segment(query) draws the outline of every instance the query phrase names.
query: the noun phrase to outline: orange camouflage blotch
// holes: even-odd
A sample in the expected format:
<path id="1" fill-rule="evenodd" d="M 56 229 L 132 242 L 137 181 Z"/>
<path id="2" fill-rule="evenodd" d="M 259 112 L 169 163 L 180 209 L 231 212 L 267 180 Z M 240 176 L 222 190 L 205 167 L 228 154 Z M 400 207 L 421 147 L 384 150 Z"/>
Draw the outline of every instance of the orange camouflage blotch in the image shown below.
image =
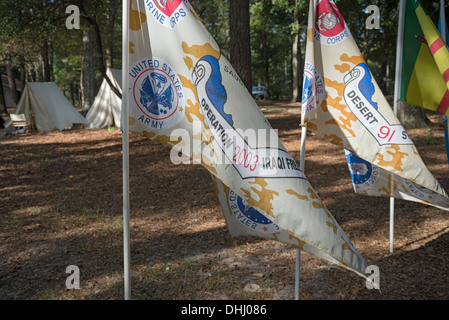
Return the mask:
<path id="1" fill-rule="evenodd" d="M 215 139 L 210 129 L 205 129 L 199 134 L 193 137 L 193 139 L 197 140 L 210 148 L 210 153 L 213 154 L 216 159 L 218 159 L 219 155 L 217 153 L 214 148 L 214 144 L 212 143 Z"/>
<path id="2" fill-rule="evenodd" d="M 171 140 L 171 138 L 170 136 L 162 135 L 158 135 L 154 132 L 149 132 L 144 130 L 142 133 L 144 136 L 150 138 L 151 140 L 155 140 L 165 145 L 171 146 L 175 146 L 176 145 L 182 141 L 182 137 L 178 137 L 176 141 Z"/>
<path id="3" fill-rule="evenodd" d="M 325 134 L 322 139 L 326 141 L 328 141 L 334 144 L 342 146 L 343 144 L 342 138 L 337 136 L 334 134 L 329 134 L 331 135 Z"/>
<path id="4" fill-rule="evenodd" d="M 311 199 L 319 199 L 318 195 L 316 193 L 313 189 L 309 188 L 307 188 L 307 191 L 310 193 Z"/>
<path id="5" fill-rule="evenodd" d="M 340 65 L 336 65 L 334 66 L 336 70 L 342 73 L 346 73 L 350 71 L 351 69 L 350 65 L 345 63 L 344 63 Z"/>
<path id="6" fill-rule="evenodd" d="M 307 33 L 307 37 L 310 42 L 311 42 L 315 41 L 313 39 L 313 35 L 314 31 L 313 28 L 309 28 L 311 29 L 308 29 Z"/>
<path id="7" fill-rule="evenodd" d="M 333 229 L 334 236 L 335 235 L 337 235 L 338 227 L 334 224 L 328 221 L 326 223 L 329 227 Z"/>
<path id="8" fill-rule="evenodd" d="M 214 49 L 210 43 L 206 43 L 202 45 L 195 45 L 189 46 L 186 42 L 182 42 L 182 49 L 184 53 L 192 55 L 198 59 L 199 59 L 207 55 L 213 56 L 214 58 L 219 59 L 220 55 L 220 51 Z"/>
<path id="9" fill-rule="evenodd" d="M 306 243 L 307 242 L 303 241 L 294 235 L 289 231 L 289 239 L 291 240 L 293 239 L 298 242 L 297 243 L 296 245 L 291 245 L 294 247 L 300 250 L 302 250 L 304 246 Z"/>
<path id="10" fill-rule="evenodd" d="M 257 200 L 251 195 L 251 191 L 247 190 L 242 187 L 241 190 L 245 195 L 245 197 L 248 203 L 255 207 L 263 210 L 269 215 L 274 218 L 273 207 L 272 202 L 275 196 L 279 196 L 279 192 L 272 190 L 266 188 L 268 184 L 264 178 L 254 178 L 254 181 L 249 181 L 249 183 L 260 187 L 262 189 L 258 191 L 258 188 L 252 187 L 249 188 L 257 195 L 259 199 Z"/>
<path id="11" fill-rule="evenodd" d="M 205 123 L 204 116 L 201 112 L 200 110 L 200 106 L 197 102 L 193 103 L 191 99 L 188 99 L 187 104 L 185 107 L 185 115 L 187 119 L 190 123 L 193 123 L 194 119 L 193 120 L 193 115 L 195 115 L 198 120 L 200 120 L 205 128 L 208 128 L 207 124 Z"/>
<path id="12" fill-rule="evenodd" d="M 307 122 L 306 125 L 307 125 L 307 129 L 311 131 L 317 131 L 318 127 L 317 129 L 317 125 L 311 122 Z"/>
<path id="13" fill-rule="evenodd" d="M 180 74 L 178 74 L 178 78 L 179 77 L 181 82 L 183 86 L 184 87 L 190 89 L 195 96 L 195 98 L 198 102 L 198 97 L 196 87 L 192 82 L 191 80 Z"/>
<path id="14" fill-rule="evenodd" d="M 312 188 L 308 188 L 307 191 L 308 191 L 310 195 L 310 199 L 317 200 L 319 201 L 312 201 L 312 206 L 317 209 L 324 209 L 327 213 L 327 210 L 325 206 L 321 201 L 317 194 L 316 193 Z"/>
<path id="15" fill-rule="evenodd" d="M 191 80 L 179 74 L 179 78 L 184 88 L 190 89 L 195 96 L 195 102 L 194 102 L 190 99 L 187 100 L 187 104 L 185 106 L 185 115 L 187 120 L 192 124 L 194 120 L 193 115 L 195 115 L 197 119 L 201 121 L 202 123 L 204 128 L 209 128 L 205 121 L 205 120 L 204 116 L 200 110 L 200 106 L 198 102 L 198 97 L 196 87 L 191 81 Z"/>
<path id="16" fill-rule="evenodd" d="M 308 201 L 309 199 L 307 195 L 301 195 L 293 190 L 291 189 L 287 189 L 286 192 L 287 194 L 296 196 L 298 198 L 301 200 L 306 200 Z"/>
<path id="17" fill-rule="evenodd" d="M 388 147 L 386 152 L 391 156 L 391 160 L 385 160 L 385 156 L 383 154 L 377 153 L 377 157 L 378 157 L 376 165 L 386 167 L 391 167 L 398 171 L 402 171 L 403 169 L 403 159 L 409 154 L 399 151 L 400 147 L 399 145 L 393 145 L 389 147 Z"/>
<path id="18" fill-rule="evenodd" d="M 142 130 L 142 133 L 144 136 L 149 138 L 152 139 L 156 136 L 156 133 L 154 132 L 149 132 L 144 130 L 143 132 Z"/>
<path id="19" fill-rule="evenodd" d="M 362 55 L 358 56 L 349 56 L 345 53 L 340 56 L 340 60 L 345 62 L 349 62 L 355 65 L 357 65 L 361 63 L 365 63 L 365 61 Z"/>
<path id="20" fill-rule="evenodd" d="M 136 10 L 132 9 L 133 0 L 131 0 L 129 6 L 130 11 L 129 14 L 129 28 L 134 31 L 137 31 L 141 29 L 142 24 L 146 21 L 147 17 L 146 14 Z"/>
<path id="21" fill-rule="evenodd" d="M 327 98 L 327 102 L 328 106 L 331 106 L 341 112 L 341 116 L 336 119 L 334 118 L 324 123 L 329 124 L 336 125 L 345 130 L 352 136 L 355 137 L 355 132 L 351 128 L 353 122 L 357 121 L 357 119 L 352 112 L 348 111 L 346 105 L 340 103 L 343 99 L 340 97 L 335 98 L 335 99 L 328 95 Z"/>
<path id="22" fill-rule="evenodd" d="M 384 194 L 381 194 L 381 196 L 390 197 L 392 196 L 394 191 L 397 190 L 397 182 L 393 179 L 391 174 L 388 174 L 388 179 L 387 177 L 388 182 L 386 185 L 378 189 L 378 191 L 380 194 L 383 190 Z"/>
<path id="23" fill-rule="evenodd" d="M 280 232 L 276 232 L 271 234 L 272 238 L 272 240 L 280 241 L 278 240 L 280 239 L 276 236 L 280 235 L 281 232 L 279 231 Z"/>
<path id="24" fill-rule="evenodd" d="M 323 203 L 315 201 L 312 201 L 312 206 L 317 209 L 325 209 L 325 207 Z"/>
<path id="25" fill-rule="evenodd" d="M 345 88 L 345 84 L 343 83 L 339 83 L 338 81 L 332 80 L 328 78 L 324 78 L 325 84 L 326 87 L 330 87 L 335 89 L 337 91 L 338 95 L 339 96 L 343 96 L 343 93 Z"/>
<path id="26" fill-rule="evenodd" d="M 325 78 L 325 86 L 333 88 L 337 91 L 338 97 L 334 98 L 328 94 L 326 100 L 327 107 L 331 106 L 341 112 L 341 116 L 336 119 L 334 117 L 330 120 L 324 123 L 327 124 L 336 125 L 345 130 L 352 136 L 355 137 L 355 132 L 351 128 L 353 122 L 357 121 L 357 119 L 352 112 L 350 112 L 345 104 L 340 102 L 344 101 L 342 97 L 343 95 L 345 86 L 344 83 L 340 83 L 336 81 Z"/>
<path id="27" fill-rule="evenodd" d="M 185 65 L 189 68 L 187 69 L 192 70 L 194 66 L 193 63 L 192 59 L 189 57 L 185 57 L 184 59 Z"/>
<path id="28" fill-rule="evenodd" d="M 327 104 L 327 100 L 325 99 L 324 98 L 320 105 L 320 107 L 323 111 L 324 112 L 328 112 Z"/>
<path id="29" fill-rule="evenodd" d="M 344 238 L 342 235 L 341 238 L 343 241 L 344 242 L 342 246 L 342 249 L 351 251 L 352 253 L 356 255 L 356 254 L 352 248 Z"/>

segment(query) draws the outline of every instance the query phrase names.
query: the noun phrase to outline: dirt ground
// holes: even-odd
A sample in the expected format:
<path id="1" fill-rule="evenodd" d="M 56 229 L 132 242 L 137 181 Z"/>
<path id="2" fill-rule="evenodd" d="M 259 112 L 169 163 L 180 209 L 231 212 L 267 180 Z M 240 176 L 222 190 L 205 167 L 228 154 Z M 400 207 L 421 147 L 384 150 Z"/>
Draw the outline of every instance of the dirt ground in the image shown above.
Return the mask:
<path id="1" fill-rule="evenodd" d="M 119 130 L 97 130 L 78 129 L 69 131 L 0 137 L 0 300 L 62 300 L 83 299 L 110 300 L 123 299 L 122 136 Z M 200 165 L 174 165 L 170 161 L 168 148 L 141 136 L 130 135 L 131 235 L 131 296 L 137 300 L 257 300 L 294 300 L 295 250 L 275 241 L 244 237 L 236 238 L 229 235 L 210 176 Z M 351 272 L 334 266 L 307 253 L 301 253 L 300 299 L 312 300 L 449 300 L 449 212 L 416 203 L 399 200 L 395 201 L 395 251 L 389 253 L 389 199 L 356 195 L 353 191 L 343 150 L 313 137 L 307 136 L 305 175 L 369 265 L 379 266 L 381 291 L 367 289 L 364 279 Z M 445 189 L 449 190 L 448 160 L 446 156 L 441 116 L 429 114 L 433 124 L 430 130 L 408 130 L 425 163 Z M 293 157 L 299 162 L 300 150 L 299 110 L 296 105 L 270 105 L 263 108 L 268 119 Z M 80 289 L 66 289 L 66 268 L 73 265 L 80 269 Z"/>

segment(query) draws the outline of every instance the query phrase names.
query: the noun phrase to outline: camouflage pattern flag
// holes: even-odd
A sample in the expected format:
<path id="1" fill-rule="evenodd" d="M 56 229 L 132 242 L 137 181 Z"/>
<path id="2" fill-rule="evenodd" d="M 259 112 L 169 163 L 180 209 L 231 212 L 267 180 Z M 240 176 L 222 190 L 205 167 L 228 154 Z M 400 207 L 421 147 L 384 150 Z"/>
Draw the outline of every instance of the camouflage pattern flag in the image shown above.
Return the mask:
<path id="1" fill-rule="evenodd" d="M 295 161 L 284 147 L 244 85 L 207 30 L 186 0 L 135 0 L 130 2 L 129 31 L 129 131 L 141 134 L 171 147 L 171 160 L 176 163 L 201 163 L 227 190 L 231 190 L 259 213 L 287 232 L 297 246 L 303 248 L 313 248 L 312 253 L 320 251 L 321 256 L 366 278 L 366 263 L 313 189 Z"/>
<path id="2" fill-rule="evenodd" d="M 287 230 L 283 229 L 246 202 L 246 200 L 227 187 L 213 175 L 213 180 L 215 187 L 222 209 L 228 229 L 231 235 L 236 236 L 252 236 L 281 242 L 290 246 L 312 254 L 317 257 L 326 260 L 335 264 L 340 264 L 339 260 L 327 254 L 315 246 L 302 241 Z M 353 244 L 348 241 L 348 245 L 353 248 Z"/>
<path id="3" fill-rule="evenodd" d="M 332 0 L 310 0 L 302 106 L 302 123 L 319 138 L 340 146 L 348 152 L 347 157 L 356 192 L 374 196 L 394 197 L 426 203 L 449 211 L 449 199 L 445 191 L 424 164 L 414 144 L 395 115 L 378 86 L 360 52 L 339 10 Z"/>
<path id="4" fill-rule="evenodd" d="M 427 205 L 431 205 L 444 210 L 448 210 L 448 198 L 429 189 L 423 187 L 411 181 L 392 174 L 388 171 L 382 168 L 362 159 L 353 153 L 345 149 L 345 153 L 353 186 L 355 192 L 364 195 L 370 196 L 393 197 L 399 199 L 421 203 Z"/>

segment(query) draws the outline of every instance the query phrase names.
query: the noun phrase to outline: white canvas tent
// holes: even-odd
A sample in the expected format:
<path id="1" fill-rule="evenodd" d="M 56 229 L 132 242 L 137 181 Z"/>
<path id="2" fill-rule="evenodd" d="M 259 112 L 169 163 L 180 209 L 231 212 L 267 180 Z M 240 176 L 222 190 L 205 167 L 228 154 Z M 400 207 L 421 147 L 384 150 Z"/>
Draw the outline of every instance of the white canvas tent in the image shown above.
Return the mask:
<path id="1" fill-rule="evenodd" d="M 87 128 L 91 129 L 96 128 L 102 128 L 110 126 L 120 127 L 121 111 L 121 107 L 122 101 L 112 90 L 106 80 L 104 79 L 92 106 L 89 110 L 86 116 L 87 124 L 88 122 Z M 121 92 L 122 84 L 122 74 L 121 70 L 108 68 L 107 74 L 114 86 Z"/>
<path id="2" fill-rule="evenodd" d="M 71 128 L 75 124 L 86 124 L 85 118 L 77 111 L 60 90 L 54 82 L 29 82 L 26 85 L 20 100 L 16 109 L 15 114 L 25 114 L 27 123 L 39 131 L 48 132 L 54 129 L 62 130 Z"/>

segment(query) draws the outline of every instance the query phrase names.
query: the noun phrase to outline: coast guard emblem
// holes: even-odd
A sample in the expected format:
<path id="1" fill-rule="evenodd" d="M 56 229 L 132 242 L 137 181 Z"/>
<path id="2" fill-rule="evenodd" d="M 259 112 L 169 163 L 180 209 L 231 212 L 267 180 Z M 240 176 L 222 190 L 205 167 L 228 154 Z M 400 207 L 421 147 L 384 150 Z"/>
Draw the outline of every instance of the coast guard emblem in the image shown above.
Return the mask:
<path id="1" fill-rule="evenodd" d="M 131 101 L 135 103 L 140 114 L 136 115 L 138 120 L 152 130 L 158 130 L 171 127 L 177 123 L 182 116 L 183 94 L 181 83 L 177 75 L 171 67 L 162 59 L 153 57 L 141 60 L 135 63 L 130 69 L 129 75 L 131 80 L 130 84 L 132 97 Z"/>
<path id="2" fill-rule="evenodd" d="M 341 14 L 336 6 L 332 0 L 322 0 L 318 2 L 316 7 L 315 26 L 314 36 L 316 40 L 324 44 L 329 45 L 334 45 L 339 43 L 343 41 L 348 38 L 350 34 L 345 22 Z"/>

